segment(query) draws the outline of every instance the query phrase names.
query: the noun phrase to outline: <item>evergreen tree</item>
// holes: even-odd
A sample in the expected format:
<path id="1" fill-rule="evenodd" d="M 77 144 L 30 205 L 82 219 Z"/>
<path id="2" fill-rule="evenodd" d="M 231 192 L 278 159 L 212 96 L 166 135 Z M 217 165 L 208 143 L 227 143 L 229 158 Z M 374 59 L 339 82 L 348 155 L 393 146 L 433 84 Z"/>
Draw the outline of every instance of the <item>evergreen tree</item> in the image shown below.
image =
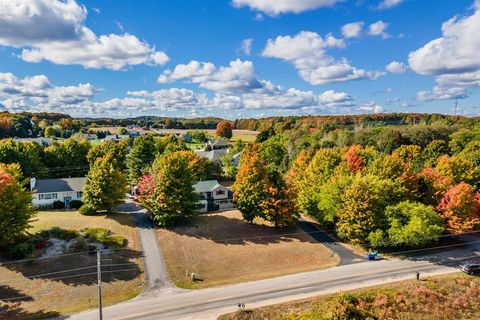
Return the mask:
<path id="1" fill-rule="evenodd" d="M 156 148 L 154 139 L 150 136 L 143 136 L 135 139 L 133 145 L 132 149 L 126 158 L 126 163 L 128 174 L 128 182 L 134 186 L 137 182 L 139 177 L 148 170 L 149 166 L 153 163 L 155 156 L 156 152 Z"/>

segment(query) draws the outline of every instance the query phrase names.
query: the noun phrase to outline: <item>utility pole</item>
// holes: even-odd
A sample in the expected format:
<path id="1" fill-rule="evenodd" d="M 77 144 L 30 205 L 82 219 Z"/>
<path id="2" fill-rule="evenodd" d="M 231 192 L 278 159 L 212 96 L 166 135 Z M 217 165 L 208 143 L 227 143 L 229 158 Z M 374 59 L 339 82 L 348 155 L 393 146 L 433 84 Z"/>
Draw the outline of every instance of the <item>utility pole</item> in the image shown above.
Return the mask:
<path id="1" fill-rule="evenodd" d="M 455 101 L 455 116 L 457 116 L 457 112 L 458 102 L 458 98 L 456 98 Z"/>
<path id="2" fill-rule="evenodd" d="M 100 249 L 97 249 L 97 273 L 98 293 L 98 298 L 99 316 L 99 320 L 103 320 L 102 307 L 102 299 L 101 280 L 101 254 Z"/>

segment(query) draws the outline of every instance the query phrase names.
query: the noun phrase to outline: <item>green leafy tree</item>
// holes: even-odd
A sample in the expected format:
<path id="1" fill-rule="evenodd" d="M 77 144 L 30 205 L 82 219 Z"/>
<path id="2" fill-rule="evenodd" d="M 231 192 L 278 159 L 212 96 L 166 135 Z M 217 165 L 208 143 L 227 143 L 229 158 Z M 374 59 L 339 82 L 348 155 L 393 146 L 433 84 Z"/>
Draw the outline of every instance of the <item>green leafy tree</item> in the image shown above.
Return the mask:
<path id="1" fill-rule="evenodd" d="M 176 152 L 160 157 L 156 162 L 151 175 L 144 175 L 139 182 L 139 199 L 140 205 L 148 211 L 156 223 L 160 226 L 171 226 L 184 221 L 189 217 L 196 214 L 196 208 L 198 199 L 193 187 L 194 181 L 194 173 L 190 164 L 190 158 L 186 153 L 180 152 Z"/>
<path id="2" fill-rule="evenodd" d="M 427 147 L 424 148 L 422 152 L 422 157 L 424 162 L 424 166 L 426 167 L 430 167 L 435 166 L 436 163 L 438 158 L 444 155 L 448 155 L 450 152 L 447 142 L 443 140 L 434 140 L 428 144 Z"/>
<path id="3" fill-rule="evenodd" d="M 105 141 L 95 146 L 90 149 L 87 155 L 87 162 L 91 165 L 99 158 L 106 157 L 110 158 L 113 163 L 122 171 L 126 170 L 126 158 L 129 151 L 129 144 L 128 140 L 124 139 L 117 142 L 113 141 Z"/>
<path id="4" fill-rule="evenodd" d="M 276 135 L 261 143 L 259 149 L 260 155 L 265 162 L 269 165 L 273 165 L 277 168 L 280 168 L 285 159 L 287 155 L 286 142 L 286 138 L 282 136 Z"/>
<path id="5" fill-rule="evenodd" d="M 30 223 L 35 214 L 35 211 L 31 203 L 32 201 L 32 196 L 15 177 L 8 173 L 8 171 L 13 172 L 17 171 L 18 176 L 18 167 L 14 168 L 5 166 L 0 166 L 0 246 L 5 246 L 14 242 L 23 235 L 25 234 L 30 225 Z"/>
<path id="6" fill-rule="evenodd" d="M 126 158 L 126 163 L 128 174 L 128 179 L 129 183 L 133 185 L 137 183 L 139 177 L 148 170 L 150 166 L 153 162 L 155 158 L 156 152 L 156 146 L 153 137 L 149 136 L 142 136 L 135 139 L 132 148 L 130 152 Z"/>
<path id="7" fill-rule="evenodd" d="M 370 233 L 375 230 L 386 224 L 386 219 L 384 211 L 387 206 L 395 203 L 403 197 L 403 191 L 400 185 L 391 180 L 383 179 L 369 174 L 365 175 L 357 174 L 353 179 L 351 184 L 345 190 L 341 197 L 342 203 L 341 209 L 337 213 L 337 232 L 343 238 L 355 242 L 363 243 L 367 240 Z"/>
<path id="8" fill-rule="evenodd" d="M 101 211 L 106 210 L 109 214 L 112 208 L 123 202 L 127 188 L 127 182 L 125 177 L 119 169 L 115 167 L 110 158 L 106 156 L 102 158 L 98 158 L 91 167 L 86 178 L 86 182 L 83 195 L 83 199 L 84 205 L 96 211 Z"/>
<path id="9" fill-rule="evenodd" d="M 444 222 L 432 206 L 428 206 L 417 202 L 404 201 L 392 206 L 387 207 L 385 213 L 389 228 L 379 229 L 372 233 L 369 237 L 371 244 L 375 246 L 420 246 L 428 244 L 438 239 L 442 234 L 445 228 Z"/>

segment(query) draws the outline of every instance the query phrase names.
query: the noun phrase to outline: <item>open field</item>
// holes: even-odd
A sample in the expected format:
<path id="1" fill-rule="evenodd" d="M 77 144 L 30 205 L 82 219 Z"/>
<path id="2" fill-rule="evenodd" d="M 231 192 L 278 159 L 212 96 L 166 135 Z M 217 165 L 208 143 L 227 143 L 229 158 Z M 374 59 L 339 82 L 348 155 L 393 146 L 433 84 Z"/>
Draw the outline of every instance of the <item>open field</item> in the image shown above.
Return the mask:
<path id="1" fill-rule="evenodd" d="M 34 319 L 69 314 L 97 306 L 96 266 L 96 254 L 77 253 L 67 255 L 63 257 L 54 257 L 34 261 L 18 262 L 13 263 L 6 261 L 0 268 L 0 319 L 7 318 L 7 305 L 12 319 Z M 38 213 L 30 231 L 35 232 L 55 226 L 79 230 L 89 227 L 102 227 L 108 229 L 113 233 L 125 237 L 128 241 L 128 247 L 102 256 L 103 271 L 102 278 L 103 300 L 106 306 L 132 298 L 142 291 L 144 283 L 143 268 L 136 231 L 132 217 L 125 214 L 112 214 L 108 216 L 84 216 L 75 211 L 64 211 L 52 212 L 44 211 Z M 17 310 L 12 303 L 20 303 Z M 8 305 L 2 304 L 8 301 Z"/>
<path id="2" fill-rule="evenodd" d="M 233 130 L 233 135 L 231 139 L 231 141 L 236 141 L 241 139 L 242 140 L 246 142 L 251 142 L 255 141 L 255 139 L 258 133 L 257 131 L 245 130 Z M 154 130 L 160 133 L 171 133 L 169 134 L 176 133 L 185 133 L 191 130 L 175 129 L 156 129 Z M 214 129 L 199 129 L 199 130 L 207 132 L 208 136 L 215 137 L 216 135 L 216 130 Z"/>
<path id="3" fill-rule="evenodd" d="M 414 280 L 403 281 L 392 284 L 379 286 L 373 288 L 356 290 L 350 292 L 324 296 L 270 306 L 253 310 L 247 310 L 221 316 L 219 320 L 286 320 L 350 319 L 432 319 L 480 319 L 480 278 L 459 274 L 427 278 L 420 281 Z"/>
<path id="4" fill-rule="evenodd" d="M 269 223 L 259 220 L 255 221 L 254 225 L 248 224 L 241 219 L 241 214 L 237 209 L 224 212 L 199 216 L 195 218 L 186 226 L 158 230 L 158 237 L 171 279 L 180 287 L 195 288 L 200 288 L 230 284 L 255 280 L 330 267 L 338 264 L 338 259 L 326 248 L 299 229 L 279 230 L 272 227 Z M 187 271 L 195 273 L 200 279 L 193 284 L 186 275 Z"/>

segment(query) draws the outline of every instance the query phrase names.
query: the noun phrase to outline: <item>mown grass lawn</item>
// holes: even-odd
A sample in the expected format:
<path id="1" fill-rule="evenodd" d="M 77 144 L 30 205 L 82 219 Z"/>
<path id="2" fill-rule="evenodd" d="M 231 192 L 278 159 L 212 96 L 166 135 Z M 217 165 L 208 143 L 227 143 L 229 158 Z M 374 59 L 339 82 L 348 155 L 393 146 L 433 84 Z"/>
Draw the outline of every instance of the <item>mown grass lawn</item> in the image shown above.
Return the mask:
<path id="1" fill-rule="evenodd" d="M 453 319 L 480 319 L 480 278 L 459 274 L 427 278 L 421 281 L 411 280 L 371 288 L 324 296 L 251 310 L 240 311 L 220 316 L 219 320 L 317 320 L 344 319 L 416 319 L 420 320 Z"/>
<path id="2" fill-rule="evenodd" d="M 267 222 L 260 220 L 256 220 L 254 225 L 245 223 L 237 209 L 225 212 L 198 216 L 187 225 L 170 229 L 158 229 L 159 240 L 170 276 L 176 285 L 187 288 L 202 288 L 243 282 L 308 271 L 316 270 L 333 266 L 338 263 L 338 259 L 332 252 L 299 229 L 279 230 L 274 228 Z M 201 280 L 193 282 L 186 276 L 187 272 L 194 272 Z"/>
<path id="3" fill-rule="evenodd" d="M 11 319 L 35 319 L 72 314 L 79 311 L 97 307 L 96 269 L 91 267 L 96 265 L 96 256 L 83 253 L 39 260 L 33 262 L 13 263 L 4 260 L 5 265 L 0 265 L 0 319 L 11 317 Z M 103 272 L 102 276 L 103 284 L 103 298 L 105 305 L 109 305 L 132 298 L 140 293 L 143 289 L 144 283 L 143 268 L 137 235 L 132 216 L 125 214 L 115 214 L 99 216 L 84 216 L 75 211 L 44 211 L 38 213 L 30 231 L 31 233 L 57 226 L 67 229 L 81 230 L 85 228 L 100 227 L 108 229 L 113 233 L 122 236 L 128 240 L 127 248 L 102 256 Z M 72 277 L 83 273 L 92 273 L 79 277 Z M 71 269 L 78 269 L 73 271 L 64 272 Z"/>

